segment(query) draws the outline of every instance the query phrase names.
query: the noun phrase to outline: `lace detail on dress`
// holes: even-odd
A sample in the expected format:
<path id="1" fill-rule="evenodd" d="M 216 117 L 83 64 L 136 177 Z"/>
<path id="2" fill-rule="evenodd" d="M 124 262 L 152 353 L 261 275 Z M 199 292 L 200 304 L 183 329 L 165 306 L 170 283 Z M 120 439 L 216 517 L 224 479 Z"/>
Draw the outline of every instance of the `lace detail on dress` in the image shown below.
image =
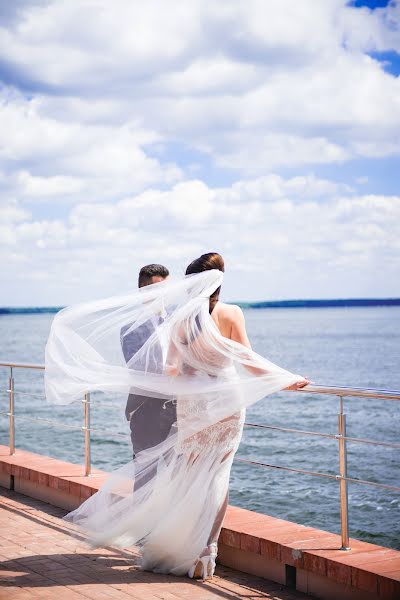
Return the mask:
<path id="1" fill-rule="evenodd" d="M 235 452 L 240 442 L 245 416 L 245 409 L 244 409 L 220 421 L 185 439 L 179 440 L 179 422 L 194 414 L 204 412 L 205 408 L 199 398 L 193 400 L 186 397 L 177 400 L 178 438 L 178 451 L 187 454 L 195 453 L 196 454 L 212 449 L 223 456 L 229 452 Z"/>

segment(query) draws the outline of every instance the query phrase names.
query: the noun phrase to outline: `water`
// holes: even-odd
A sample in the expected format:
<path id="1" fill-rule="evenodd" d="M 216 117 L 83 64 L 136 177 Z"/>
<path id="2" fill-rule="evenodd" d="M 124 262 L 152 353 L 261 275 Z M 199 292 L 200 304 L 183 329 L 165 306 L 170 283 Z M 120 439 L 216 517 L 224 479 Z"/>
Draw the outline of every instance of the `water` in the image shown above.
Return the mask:
<path id="1" fill-rule="evenodd" d="M 253 309 L 245 311 L 248 330 L 254 349 L 278 364 L 322 384 L 400 389 L 400 307 Z M 334 532 L 339 532 L 339 485 L 334 481 L 235 462 L 232 470 L 230 492 L 231 504 Z M 337 441 L 246 427 L 237 456 L 257 461 L 334 474 L 338 472 Z M 247 410 L 247 422 L 335 433 L 337 428 L 338 399 L 334 397 L 302 393 L 282 393 L 266 398 Z M 398 549 L 400 537 L 400 496 L 398 492 L 349 483 L 350 536 Z M 53 315 L 8 315 L 0 317 L 0 356 L 3 360 L 43 363 L 45 344 Z M 399 442 L 400 402 L 369 399 L 345 398 L 348 435 L 386 441 Z M 16 443 L 18 447 L 78 463 L 83 461 L 83 432 L 16 419 Z M 80 404 L 63 407 L 48 406 L 43 399 L 43 373 L 15 368 L 16 412 L 18 416 L 31 415 L 40 418 L 57 420 L 64 424 L 81 426 L 83 410 Z M 398 486 L 400 450 L 362 444 L 348 443 L 348 470 L 350 476 Z M 94 432 L 92 444 L 93 466 L 107 470 L 130 460 L 130 439 Z M 93 409 L 92 427 L 117 431 L 123 436 L 127 431 L 127 424 L 121 417 L 121 409 L 112 403 L 107 407 Z M 8 444 L 8 419 L 0 415 L 0 442 Z M 0 390 L 7 390 L 8 369 L 0 369 Z M 7 410 L 7 393 L 0 393 L 1 412 Z"/>

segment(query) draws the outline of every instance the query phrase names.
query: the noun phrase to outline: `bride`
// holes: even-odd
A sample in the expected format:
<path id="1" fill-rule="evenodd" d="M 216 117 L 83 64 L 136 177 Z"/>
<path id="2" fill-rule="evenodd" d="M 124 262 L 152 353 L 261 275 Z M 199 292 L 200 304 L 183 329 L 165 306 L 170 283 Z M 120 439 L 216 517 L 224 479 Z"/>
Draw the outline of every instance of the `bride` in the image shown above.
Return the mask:
<path id="1" fill-rule="evenodd" d="M 218 538 L 228 503 L 229 477 L 233 459 L 241 439 L 246 407 L 269 394 L 284 389 L 298 389 L 310 383 L 304 377 L 288 372 L 253 352 L 247 337 L 243 313 L 239 307 L 219 302 L 219 296 L 224 268 L 223 258 L 218 253 L 207 253 L 193 261 L 187 268 L 185 278 L 177 282 L 166 281 L 148 286 L 129 296 L 111 298 L 64 309 L 54 319 L 46 349 L 45 394 L 50 402 L 63 403 L 78 400 L 88 391 L 135 393 L 143 398 L 143 405 L 149 398 L 156 399 L 165 407 L 171 402 L 176 404 L 176 418 L 165 440 L 138 453 L 133 460 L 112 473 L 98 492 L 64 518 L 84 531 L 91 546 L 98 547 L 112 544 L 121 547 L 140 546 L 142 569 L 206 579 L 214 574 Z M 158 323 L 155 331 L 126 365 L 121 350 L 120 329 L 129 334 L 150 318 Z M 158 348 L 161 341 L 168 350 L 165 363 L 160 369 Z M 140 415 L 140 405 L 132 416 L 134 420 Z"/>

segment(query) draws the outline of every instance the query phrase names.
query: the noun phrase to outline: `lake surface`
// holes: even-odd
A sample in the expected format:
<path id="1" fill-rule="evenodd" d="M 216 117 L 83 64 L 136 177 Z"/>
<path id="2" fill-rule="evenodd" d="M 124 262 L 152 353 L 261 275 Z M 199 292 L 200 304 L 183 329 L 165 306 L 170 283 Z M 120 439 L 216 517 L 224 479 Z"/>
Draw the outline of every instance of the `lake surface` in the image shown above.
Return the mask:
<path id="1" fill-rule="evenodd" d="M 255 350 L 281 366 L 311 378 L 315 383 L 400 390 L 400 307 L 300 308 L 249 309 L 245 311 L 249 336 Z M 336 481 L 235 462 L 231 474 L 230 503 L 238 506 L 334 532 L 340 532 L 339 486 Z M 24 416 L 55 420 L 64 425 L 82 426 L 83 406 L 78 403 L 65 407 L 48 406 L 43 397 L 43 372 L 14 369 L 16 396 L 16 443 L 18 447 L 78 463 L 83 463 L 83 431 L 23 420 Z M 334 440 L 246 427 L 237 456 L 251 460 L 332 474 L 338 473 L 338 442 Z M 332 433 L 336 433 L 339 401 L 336 397 L 302 393 L 278 393 L 259 402 L 247 410 L 247 422 Z M 398 549 L 400 538 L 400 496 L 398 492 L 349 483 L 350 536 Z M 0 360 L 43 364 L 45 344 L 54 314 L 0 316 Z M 344 402 L 349 436 L 399 443 L 400 401 L 346 398 Z M 131 451 L 126 422 L 121 417 L 121 405 L 115 401 L 108 407 L 92 406 L 92 426 L 96 429 L 118 431 L 121 437 L 99 432 L 92 434 L 92 462 L 95 467 L 108 470 L 129 460 Z M 400 482 L 399 469 L 400 450 L 357 443 L 348 443 L 348 471 L 350 476 L 398 486 Z M 7 379 L 8 370 L 0 367 L 0 411 L 8 411 Z M 2 414 L 0 418 L 0 443 L 8 444 L 8 418 Z"/>

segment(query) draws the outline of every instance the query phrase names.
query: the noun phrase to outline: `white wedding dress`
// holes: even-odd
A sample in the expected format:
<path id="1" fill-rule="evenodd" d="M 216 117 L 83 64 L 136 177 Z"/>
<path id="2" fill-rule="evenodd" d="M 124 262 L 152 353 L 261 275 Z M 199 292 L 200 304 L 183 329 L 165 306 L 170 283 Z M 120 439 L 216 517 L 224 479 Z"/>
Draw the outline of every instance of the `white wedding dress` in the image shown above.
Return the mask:
<path id="1" fill-rule="evenodd" d="M 128 296 L 116 297 L 63 309 L 54 319 L 46 349 L 45 393 L 50 402 L 65 403 L 80 400 L 84 393 L 97 390 L 119 392 L 124 403 L 128 394 L 142 395 L 144 407 L 147 399 L 165 404 L 171 402 L 176 403 L 176 418 L 167 437 L 160 442 L 139 452 L 133 460 L 111 473 L 101 489 L 64 518 L 78 526 L 92 546 L 100 547 L 112 544 L 124 548 L 136 545 L 140 548 L 142 569 L 178 575 L 192 574 L 199 557 L 209 557 L 204 569 L 214 570 L 216 545 L 227 503 L 230 469 L 241 438 L 246 408 L 257 400 L 304 379 L 277 366 L 242 345 L 222 337 L 208 312 L 209 296 L 222 282 L 222 272 L 206 271 L 175 282 L 163 282 L 148 286 Z M 131 332 L 160 312 L 167 316 L 139 351 L 126 364 L 121 349 L 121 327 Z M 168 361 L 174 363 L 174 374 L 158 365 L 159 338 L 167 340 L 170 351 Z M 149 423 L 150 429 L 158 423 Z"/>
<path id="2" fill-rule="evenodd" d="M 163 493 L 163 502 L 165 509 L 159 528 L 155 528 L 148 538 L 142 550 L 142 568 L 160 573 L 169 573 L 184 576 L 202 555 L 210 555 L 206 550 L 210 545 L 216 545 L 226 507 L 230 473 L 233 458 L 241 440 L 245 414 L 244 408 L 240 412 L 195 434 L 177 445 L 177 466 L 182 460 L 185 464 L 185 468 L 179 468 L 180 474 L 176 479 L 171 497 L 167 498 Z M 198 410 L 198 406 L 185 403 L 185 410 Z M 199 473 L 206 475 L 199 478 Z"/>

